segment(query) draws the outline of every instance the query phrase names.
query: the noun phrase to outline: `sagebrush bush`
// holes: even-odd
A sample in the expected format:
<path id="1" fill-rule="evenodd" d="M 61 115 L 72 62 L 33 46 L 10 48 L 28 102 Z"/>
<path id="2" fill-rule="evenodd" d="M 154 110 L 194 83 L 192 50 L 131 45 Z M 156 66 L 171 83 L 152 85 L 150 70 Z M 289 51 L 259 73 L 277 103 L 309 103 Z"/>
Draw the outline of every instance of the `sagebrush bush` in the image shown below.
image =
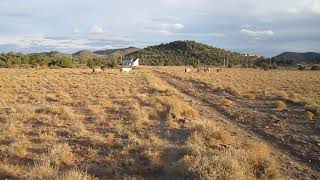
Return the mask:
<path id="1" fill-rule="evenodd" d="M 73 165 L 74 163 L 75 158 L 71 148 L 68 144 L 64 143 L 62 144 L 54 144 L 50 149 L 49 147 L 48 153 L 43 156 L 44 159 L 48 159 L 52 164 L 57 166 L 64 165 L 68 165 L 66 166 Z"/>
<path id="2" fill-rule="evenodd" d="M 286 103 L 285 103 L 282 101 L 278 101 L 274 102 L 274 105 L 276 109 L 281 110 L 287 109 L 287 107 Z"/>
<path id="3" fill-rule="evenodd" d="M 308 111 L 305 112 L 305 117 L 309 120 L 313 120 L 314 116 L 314 114 L 312 112 Z"/>
<path id="4" fill-rule="evenodd" d="M 233 102 L 231 100 L 225 99 L 223 101 L 223 106 L 227 107 L 231 107 L 233 104 Z"/>

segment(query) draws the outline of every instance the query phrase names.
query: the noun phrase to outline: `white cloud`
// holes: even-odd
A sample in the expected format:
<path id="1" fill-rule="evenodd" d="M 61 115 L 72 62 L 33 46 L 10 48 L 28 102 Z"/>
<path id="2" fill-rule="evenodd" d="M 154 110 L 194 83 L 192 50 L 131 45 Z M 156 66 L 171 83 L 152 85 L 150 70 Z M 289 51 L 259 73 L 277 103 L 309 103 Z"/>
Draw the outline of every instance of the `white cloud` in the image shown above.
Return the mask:
<path id="1" fill-rule="evenodd" d="M 296 8 L 290 8 L 286 11 L 291 14 L 296 14 L 300 12 L 301 11 Z"/>
<path id="2" fill-rule="evenodd" d="M 207 16 L 210 14 L 208 12 L 202 11 L 195 11 L 193 14 L 197 16 Z"/>
<path id="3" fill-rule="evenodd" d="M 181 33 L 175 32 L 164 30 L 153 30 L 149 29 L 145 31 L 147 32 L 159 34 L 165 36 L 177 36 L 194 37 L 214 37 L 218 38 L 225 37 L 225 34 L 215 33 Z"/>
<path id="4" fill-rule="evenodd" d="M 311 2 L 306 5 L 306 9 L 313 13 L 318 14 L 320 14 L 320 0 L 312 0 Z"/>
<path id="5" fill-rule="evenodd" d="M 159 33 L 166 36 L 169 36 L 173 34 L 174 33 L 167 30 L 158 30 L 160 31 L 156 31 Z"/>
<path id="6" fill-rule="evenodd" d="M 244 29 L 255 27 L 254 25 L 248 24 L 243 24 L 245 25 L 241 25 L 240 28 L 246 28 Z"/>
<path id="7" fill-rule="evenodd" d="M 76 28 L 72 31 L 75 33 L 80 33 L 80 30 L 77 28 Z"/>
<path id="8" fill-rule="evenodd" d="M 178 31 L 184 28 L 186 26 L 181 22 L 180 18 L 173 16 L 165 16 L 167 17 L 153 18 L 151 19 L 144 22 L 143 22 L 145 26 L 144 27 L 145 31 L 148 32 L 154 33 L 158 33 L 162 35 L 167 36 L 175 34 Z"/>
<path id="9" fill-rule="evenodd" d="M 294 7 L 287 9 L 287 12 L 290 14 L 296 14 L 307 13 L 320 14 L 320 0 L 303 0 L 301 4 L 297 5 Z"/>
<path id="10" fill-rule="evenodd" d="M 97 25 L 94 25 L 90 28 L 89 32 L 95 34 L 99 34 L 104 33 L 104 32 L 103 28 Z"/>
<path id="11" fill-rule="evenodd" d="M 175 33 L 174 35 L 180 36 L 184 36 L 197 37 L 206 37 L 210 36 L 215 37 L 225 37 L 225 34 L 213 33 Z"/>
<path id="12" fill-rule="evenodd" d="M 271 30 L 254 30 L 244 29 L 244 28 L 240 30 L 240 33 L 251 37 L 261 38 L 262 37 L 269 37 L 274 36 L 275 33 Z"/>
<path id="13" fill-rule="evenodd" d="M 173 28 L 180 29 L 181 29 L 185 27 L 184 25 L 180 23 L 177 23 L 173 25 L 175 27 Z"/>
<path id="14" fill-rule="evenodd" d="M 137 42 L 134 41 L 126 36 L 123 36 L 115 33 L 108 35 L 103 34 L 102 36 L 98 35 L 80 36 L 59 36 L 37 35 L 15 36 L 0 36 L 0 46 L 14 46 L 18 49 L 21 49 L 23 51 L 30 49 L 41 49 L 56 50 L 66 52 L 74 52 L 75 50 L 90 49 L 94 50 L 103 49 L 115 48 L 122 47 L 135 46 Z"/>

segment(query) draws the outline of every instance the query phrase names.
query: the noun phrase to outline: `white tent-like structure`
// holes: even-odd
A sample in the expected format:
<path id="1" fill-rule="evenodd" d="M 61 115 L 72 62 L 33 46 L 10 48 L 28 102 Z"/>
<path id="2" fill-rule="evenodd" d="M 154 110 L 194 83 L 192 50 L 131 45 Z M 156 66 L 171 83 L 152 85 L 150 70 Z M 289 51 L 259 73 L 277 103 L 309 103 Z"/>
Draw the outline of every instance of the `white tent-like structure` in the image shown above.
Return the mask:
<path id="1" fill-rule="evenodd" d="M 135 59 L 133 58 L 130 60 L 123 60 L 122 64 L 125 66 L 131 67 L 135 67 L 139 66 L 139 58 Z"/>

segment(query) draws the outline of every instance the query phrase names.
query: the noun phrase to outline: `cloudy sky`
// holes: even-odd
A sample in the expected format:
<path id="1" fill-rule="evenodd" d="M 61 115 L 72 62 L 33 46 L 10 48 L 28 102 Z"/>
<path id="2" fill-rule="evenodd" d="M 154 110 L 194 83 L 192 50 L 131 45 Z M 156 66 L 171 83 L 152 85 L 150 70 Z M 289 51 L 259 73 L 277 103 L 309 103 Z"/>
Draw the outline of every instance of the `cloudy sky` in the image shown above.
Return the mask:
<path id="1" fill-rule="evenodd" d="M 302 52 L 313 51 L 320 52 L 320 0 L 187 0 L 119 0 L 115 1 L 107 0 L 0 0 L 0 52 L 14 51 L 19 52 L 35 52 L 56 50 L 66 52 L 72 52 L 82 49 L 95 50 L 133 46 L 141 47 L 178 40 L 194 40 L 230 50 L 253 53 L 266 56 L 272 56 L 285 51 L 295 51 Z"/>

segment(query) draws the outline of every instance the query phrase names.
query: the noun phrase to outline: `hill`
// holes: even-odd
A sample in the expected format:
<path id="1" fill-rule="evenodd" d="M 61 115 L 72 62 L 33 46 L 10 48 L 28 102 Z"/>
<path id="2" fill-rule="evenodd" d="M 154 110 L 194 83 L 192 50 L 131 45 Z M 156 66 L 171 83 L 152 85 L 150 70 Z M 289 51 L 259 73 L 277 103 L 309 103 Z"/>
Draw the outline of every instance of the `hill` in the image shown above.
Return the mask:
<path id="1" fill-rule="evenodd" d="M 65 53 L 64 53 L 57 51 L 51 51 L 49 52 L 34 53 L 31 54 L 35 54 L 44 56 L 55 57 L 70 57 L 73 55 Z"/>
<path id="2" fill-rule="evenodd" d="M 137 51 L 141 49 L 134 47 L 127 47 L 129 48 L 114 49 L 110 49 L 98 51 L 93 52 L 96 54 L 108 56 L 122 56 L 126 55 L 130 53 L 136 52 Z"/>
<path id="3" fill-rule="evenodd" d="M 96 53 L 89 50 L 82 50 L 77 52 L 71 55 L 74 57 L 84 59 L 88 59 L 98 57 L 102 57 L 102 55 L 96 54 Z"/>
<path id="4" fill-rule="evenodd" d="M 279 64 L 289 65 L 300 64 L 298 63 L 305 64 L 320 64 L 320 53 L 310 52 L 303 53 L 291 52 L 285 52 L 281 54 L 274 57 L 272 58 Z"/>
<path id="5" fill-rule="evenodd" d="M 236 52 L 227 51 L 223 49 L 214 47 L 204 44 L 193 41 L 176 41 L 166 44 L 162 44 L 155 46 L 151 46 L 129 54 L 124 57 L 128 59 L 138 57 L 141 59 L 141 64 L 146 65 L 194 65 L 199 63 L 209 65 L 224 65 L 224 58 L 230 64 L 240 64 L 244 61 L 246 57 Z"/>

